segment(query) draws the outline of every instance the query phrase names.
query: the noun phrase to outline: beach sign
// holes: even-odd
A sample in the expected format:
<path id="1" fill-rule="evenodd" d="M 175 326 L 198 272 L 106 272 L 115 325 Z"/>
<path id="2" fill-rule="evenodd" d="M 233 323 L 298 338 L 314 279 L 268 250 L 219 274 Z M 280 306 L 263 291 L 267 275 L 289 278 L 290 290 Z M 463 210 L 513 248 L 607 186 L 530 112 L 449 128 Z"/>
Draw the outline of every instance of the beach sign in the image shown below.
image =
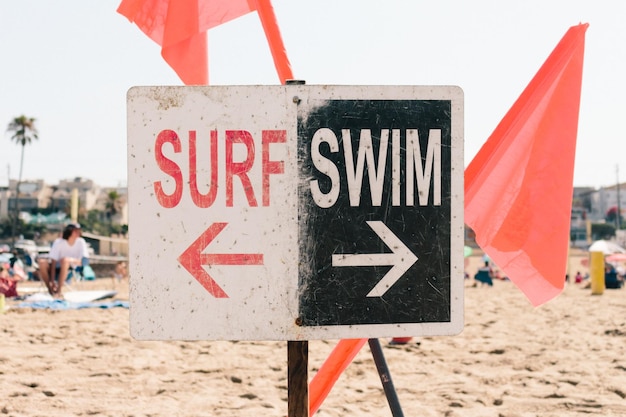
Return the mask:
<path id="1" fill-rule="evenodd" d="M 463 328 L 463 92 L 456 86 L 339 86 L 285 85 L 281 86 L 238 86 L 132 87 L 128 93 L 128 162 L 131 335 L 141 340 L 296 340 L 366 338 L 457 334 Z"/>

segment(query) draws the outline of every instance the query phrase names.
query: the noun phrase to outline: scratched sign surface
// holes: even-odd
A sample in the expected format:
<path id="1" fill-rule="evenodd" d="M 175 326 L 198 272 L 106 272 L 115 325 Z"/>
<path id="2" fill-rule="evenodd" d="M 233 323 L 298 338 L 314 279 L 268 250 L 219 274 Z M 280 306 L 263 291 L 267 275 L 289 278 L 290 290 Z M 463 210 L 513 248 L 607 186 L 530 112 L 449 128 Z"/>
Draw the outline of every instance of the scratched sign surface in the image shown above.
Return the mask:
<path id="1" fill-rule="evenodd" d="M 135 87 L 128 91 L 128 152 L 130 220 L 131 334 L 140 340 L 296 340 L 457 334 L 463 327 L 463 97 L 460 88 L 443 86 L 288 86 L 184 87 Z"/>

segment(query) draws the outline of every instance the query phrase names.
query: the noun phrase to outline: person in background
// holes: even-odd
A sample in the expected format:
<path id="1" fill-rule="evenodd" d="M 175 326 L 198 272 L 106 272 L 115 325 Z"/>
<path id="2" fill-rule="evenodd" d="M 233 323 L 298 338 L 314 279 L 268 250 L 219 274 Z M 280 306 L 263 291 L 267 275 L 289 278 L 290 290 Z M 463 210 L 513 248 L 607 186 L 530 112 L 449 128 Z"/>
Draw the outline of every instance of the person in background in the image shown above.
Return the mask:
<path id="1" fill-rule="evenodd" d="M 14 250 L 10 259 L 9 264 L 9 271 L 8 269 L 9 276 L 14 278 L 20 281 L 26 278 L 27 274 L 26 276 L 24 265 L 22 261 L 19 257 L 18 252 Z"/>
<path id="2" fill-rule="evenodd" d="M 114 284 L 119 283 L 127 278 L 127 269 L 126 262 L 122 261 L 118 261 L 116 264 L 114 274 Z"/>
<path id="3" fill-rule="evenodd" d="M 577 274 L 575 276 L 575 283 L 577 284 L 582 283 L 583 279 L 584 279 L 580 271 L 577 271 Z"/>
<path id="4" fill-rule="evenodd" d="M 9 261 L 9 267 L 11 268 L 15 267 L 14 266 L 19 260 L 18 254 L 16 250 L 15 250 L 13 251 L 12 251 L 10 260 Z"/>
<path id="5" fill-rule="evenodd" d="M 17 283 L 20 279 L 10 276 L 7 269 L 2 265 L 0 265 L 0 294 L 2 294 L 6 297 L 14 297 L 18 296 L 17 289 Z"/>
<path id="6" fill-rule="evenodd" d="M 48 258 L 43 258 L 39 259 L 39 275 L 41 279 L 46 285 L 50 294 L 55 297 L 62 298 L 62 288 L 67 278 L 70 268 L 78 268 L 88 263 L 89 256 L 87 243 L 81 236 L 81 226 L 77 223 L 70 223 L 64 229 L 61 238 L 57 238 L 53 243 Z"/>
<path id="7" fill-rule="evenodd" d="M 486 260 L 481 268 L 480 267 L 474 277 L 475 280 L 474 287 L 478 286 L 479 281 L 483 285 L 493 286 L 494 272 L 490 264 L 490 261 Z"/>

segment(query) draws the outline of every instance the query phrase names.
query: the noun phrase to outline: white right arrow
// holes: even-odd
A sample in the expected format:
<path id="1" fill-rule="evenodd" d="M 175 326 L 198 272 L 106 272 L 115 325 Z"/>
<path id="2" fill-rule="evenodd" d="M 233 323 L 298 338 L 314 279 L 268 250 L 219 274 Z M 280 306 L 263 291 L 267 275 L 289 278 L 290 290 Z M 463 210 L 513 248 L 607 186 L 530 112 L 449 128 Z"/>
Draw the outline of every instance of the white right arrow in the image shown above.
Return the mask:
<path id="1" fill-rule="evenodd" d="M 369 297 L 380 297 L 384 295 L 418 259 L 400 239 L 381 221 L 366 221 L 370 227 L 393 252 L 389 253 L 367 254 L 332 254 L 332 267 L 351 266 L 393 266 L 366 296 Z"/>

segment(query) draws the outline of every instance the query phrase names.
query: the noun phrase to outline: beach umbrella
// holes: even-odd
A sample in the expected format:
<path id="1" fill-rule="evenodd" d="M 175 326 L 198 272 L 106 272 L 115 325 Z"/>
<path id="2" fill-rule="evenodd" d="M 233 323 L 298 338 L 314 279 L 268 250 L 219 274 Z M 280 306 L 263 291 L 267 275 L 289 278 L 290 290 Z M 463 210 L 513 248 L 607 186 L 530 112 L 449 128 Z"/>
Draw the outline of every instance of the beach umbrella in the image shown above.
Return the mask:
<path id="1" fill-rule="evenodd" d="M 617 254 L 626 254 L 626 250 L 617 244 L 613 242 L 606 240 L 599 240 L 594 242 L 589 246 L 588 251 L 591 252 L 601 252 L 606 255 Z"/>
<path id="2" fill-rule="evenodd" d="M 626 253 L 614 253 L 616 254 L 612 254 L 606 257 L 606 261 L 611 262 L 626 262 Z"/>

